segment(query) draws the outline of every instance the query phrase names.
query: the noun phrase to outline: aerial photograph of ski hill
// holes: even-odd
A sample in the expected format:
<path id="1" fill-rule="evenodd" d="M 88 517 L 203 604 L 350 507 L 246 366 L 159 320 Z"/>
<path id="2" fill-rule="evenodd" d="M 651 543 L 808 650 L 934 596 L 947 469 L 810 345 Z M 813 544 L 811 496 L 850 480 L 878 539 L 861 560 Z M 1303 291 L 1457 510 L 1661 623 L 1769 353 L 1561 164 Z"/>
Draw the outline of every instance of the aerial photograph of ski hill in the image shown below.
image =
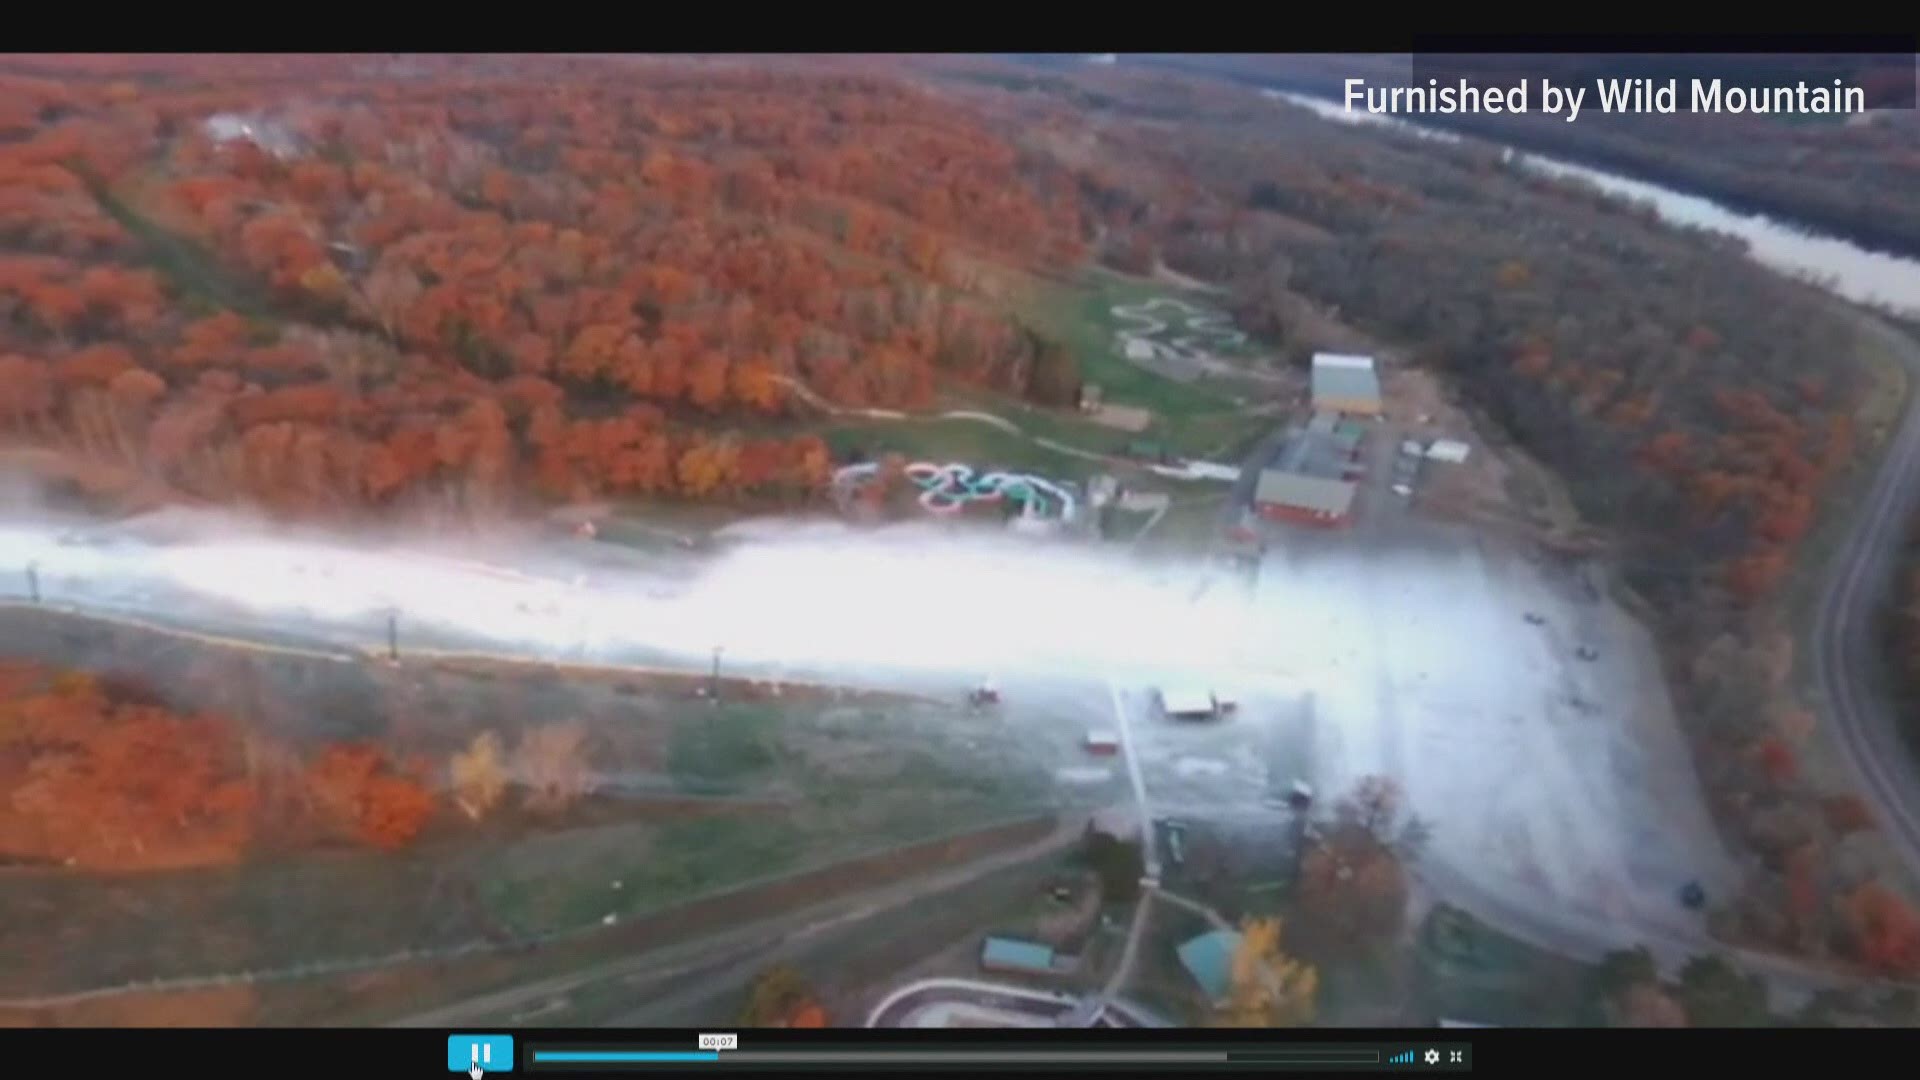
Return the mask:
<path id="1" fill-rule="evenodd" d="M 152 54 L 0 55 L 0 1026 L 22 1028 L 847 1029 L 1916 1027 L 1920 1022 L 1920 149 L 1912 62 L 1804 56 L 1814 93 L 1764 95 L 1760 68 L 1710 64 L 1711 108 L 1659 111 L 1665 70 L 1565 56 L 1506 58 L 1536 83 L 1627 79 L 1579 113 L 1413 111 L 1404 54 Z"/>

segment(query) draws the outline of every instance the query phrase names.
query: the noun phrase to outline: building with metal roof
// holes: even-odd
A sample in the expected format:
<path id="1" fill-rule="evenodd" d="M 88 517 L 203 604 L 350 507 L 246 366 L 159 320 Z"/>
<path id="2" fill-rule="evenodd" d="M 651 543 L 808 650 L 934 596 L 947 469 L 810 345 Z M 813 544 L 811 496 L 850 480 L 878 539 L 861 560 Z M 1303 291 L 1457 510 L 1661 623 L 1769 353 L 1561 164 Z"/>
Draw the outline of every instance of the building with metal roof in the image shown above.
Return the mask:
<path id="1" fill-rule="evenodd" d="M 1356 487 L 1352 481 L 1303 474 L 1276 468 L 1261 472 L 1255 491 L 1254 500 L 1257 511 L 1267 519 L 1325 526 L 1345 525 L 1350 518 Z"/>
<path id="2" fill-rule="evenodd" d="M 1191 939 L 1178 947 L 1177 954 L 1181 964 L 1195 981 L 1211 1003 L 1218 1004 L 1226 999 L 1232 987 L 1232 959 L 1242 937 L 1238 932 L 1230 930 L 1214 930 Z"/>
<path id="3" fill-rule="evenodd" d="M 1168 716 L 1178 718 L 1194 718 L 1215 716 L 1218 711 L 1218 702 L 1211 690 L 1197 687 L 1168 687 L 1159 689 L 1158 694 L 1162 710 Z"/>
<path id="4" fill-rule="evenodd" d="M 989 936 L 982 945 L 981 966 L 987 970 L 1018 972 L 1033 974 L 1054 974 L 1056 970 L 1054 949 L 1047 946 L 1015 939 Z"/>
<path id="5" fill-rule="evenodd" d="M 1373 358 L 1364 356 L 1327 353 L 1316 353 L 1312 359 L 1311 388 L 1313 407 L 1318 410 L 1368 416 L 1378 415 L 1382 410 L 1381 389 Z"/>

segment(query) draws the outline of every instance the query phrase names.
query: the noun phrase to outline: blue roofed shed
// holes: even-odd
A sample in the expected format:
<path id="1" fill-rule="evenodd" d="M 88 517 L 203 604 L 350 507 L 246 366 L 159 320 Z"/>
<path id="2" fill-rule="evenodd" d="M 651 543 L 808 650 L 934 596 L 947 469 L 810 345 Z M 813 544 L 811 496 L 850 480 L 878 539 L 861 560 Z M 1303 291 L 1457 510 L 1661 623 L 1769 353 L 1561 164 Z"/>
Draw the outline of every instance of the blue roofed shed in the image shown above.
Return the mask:
<path id="1" fill-rule="evenodd" d="M 1000 937 L 987 937 L 984 943 L 981 956 L 982 967 L 991 970 L 1052 974 L 1056 970 L 1053 949 L 1043 945 Z"/>
<path id="2" fill-rule="evenodd" d="M 1220 1002 L 1226 998 L 1231 987 L 1232 969 L 1232 958 L 1242 936 L 1237 932 L 1229 930 L 1215 930 L 1191 939 L 1177 949 L 1179 960 L 1207 996 L 1210 1002 Z"/>

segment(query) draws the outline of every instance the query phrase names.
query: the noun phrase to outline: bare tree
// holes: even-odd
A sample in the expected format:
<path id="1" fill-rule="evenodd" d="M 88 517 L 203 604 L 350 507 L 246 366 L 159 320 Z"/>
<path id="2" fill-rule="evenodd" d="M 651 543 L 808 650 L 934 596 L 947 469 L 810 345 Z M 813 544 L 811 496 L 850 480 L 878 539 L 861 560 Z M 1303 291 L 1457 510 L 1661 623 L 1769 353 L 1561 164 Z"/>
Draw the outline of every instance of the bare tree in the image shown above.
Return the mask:
<path id="1" fill-rule="evenodd" d="M 527 790 L 525 799 L 528 808 L 540 812 L 557 812 L 594 791 L 598 779 L 587 762 L 585 754 L 586 728 L 577 721 L 562 721 L 535 728 L 521 737 L 517 754 L 519 771 Z"/>

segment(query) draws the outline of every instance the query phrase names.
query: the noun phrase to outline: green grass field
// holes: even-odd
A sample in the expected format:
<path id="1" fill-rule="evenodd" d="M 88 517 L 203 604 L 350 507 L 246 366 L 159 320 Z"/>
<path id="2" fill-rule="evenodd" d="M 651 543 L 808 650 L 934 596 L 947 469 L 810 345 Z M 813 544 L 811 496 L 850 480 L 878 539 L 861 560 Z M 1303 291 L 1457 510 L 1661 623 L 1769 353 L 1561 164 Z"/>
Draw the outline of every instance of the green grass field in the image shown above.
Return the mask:
<path id="1" fill-rule="evenodd" d="M 1099 463 L 1054 451 L 1021 437 L 976 421 L 955 419 L 898 421 L 864 419 L 835 422 L 821 432 L 837 460 L 845 460 L 856 450 L 871 459 L 890 451 L 925 460 L 966 462 L 980 468 L 1000 468 L 1029 471 L 1059 479 L 1079 480 L 1099 470 Z M 1096 444 L 1086 448 L 1097 451 L 1101 448 Z"/>
<path id="2" fill-rule="evenodd" d="M 676 787 L 683 791 L 702 793 L 733 793 L 771 772 L 777 763 L 776 731 L 778 720 L 777 707 L 760 703 L 727 703 L 716 706 L 688 710 L 675 721 L 675 727 L 668 750 L 668 768 Z"/>
<path id="3" fill-rule="evenodd" d="M 1237 464 L 1259 440 L 1274 430 L 1282 421 L 1275 416 L 1252 415 L 1239 410 L 1162 417 L 1148 436 L 1160 440 L 1179 456 Z"/>
<path id="4" fill-rule="evenodd" d="M 1579 1007 L 1587 966 L 1541 950 L 1500 933 L 1456 909 L 1437 907 L 1417 932 L 1415 992 L 1415 1010 L 1432 1016 L 1511 1026 L 1565 1026 L 1573 1023 Z"/>
<path id="5" fill-rule="evenodd" d="M 0 877 L 0 952 L 18 961 L 0 972 L 0 996 L 23 996 L 144 979 L 190 977 L 465 945 L 491 937 L 596 927 L 608 913 L 621 920 L 699 896 L 1047 808 L 1050 789 L 1047 773 L 970 753 L 957 705 L 944 711 L 927 706 L 870 705 L 848 720 L 843 706 L 797 698 L 777 703 L 702 705 L 674 699 L 636 707 L 631 724 L 657 727 L 608 768 L 664 771 L 683 789 L 745 795 L 737 805 L 718 801 L 695 816 L 639 799 L 600 795 L 582 813 L 539 825 L 524 814 L 471 825 L 450 810 L 417 846 L 394 854 L 358 848 L 273 854 L 233 867 L 131 874 L 87 874 L 12 869 Z"/>

